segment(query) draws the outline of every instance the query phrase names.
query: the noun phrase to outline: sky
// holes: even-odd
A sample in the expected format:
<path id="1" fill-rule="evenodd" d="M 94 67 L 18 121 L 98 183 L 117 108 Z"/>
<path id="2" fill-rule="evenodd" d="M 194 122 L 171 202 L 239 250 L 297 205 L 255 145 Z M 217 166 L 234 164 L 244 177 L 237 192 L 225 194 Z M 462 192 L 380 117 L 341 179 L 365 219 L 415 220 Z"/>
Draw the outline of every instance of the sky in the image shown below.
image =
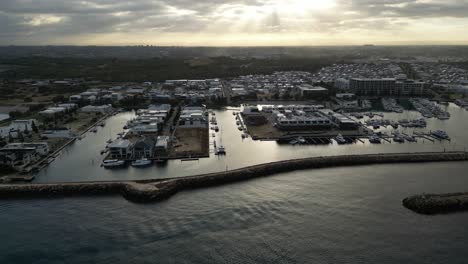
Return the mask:
<path id="1" fill-rule="evenodd" d="M 109 0 L 0 0 L 0 45 L 158 45 L 181 46 L 284 46 L 381 44 L 386 45 L 411 44 L 468 44 L 468 0 L 231 0 L 137 0 L 131 1 Z"/>

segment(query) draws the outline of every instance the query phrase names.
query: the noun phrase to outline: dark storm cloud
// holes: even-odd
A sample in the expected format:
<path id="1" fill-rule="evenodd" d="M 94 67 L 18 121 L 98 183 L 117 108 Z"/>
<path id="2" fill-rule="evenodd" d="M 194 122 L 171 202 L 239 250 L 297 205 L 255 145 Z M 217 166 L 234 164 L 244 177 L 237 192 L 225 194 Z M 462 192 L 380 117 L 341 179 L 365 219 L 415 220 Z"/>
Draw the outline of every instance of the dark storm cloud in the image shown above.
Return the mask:
<path id="1" fill-rule="evenodd" d="M 108 0 L 6 0 L 0 2 L 0 44 L 10 44 L 27 36 L 30 41 L 43 41 L 49 38 L 83 35 L 96 33 L 135 32 L 200 32 L 209 28 L 212 32 L 223 31 L 230 21 L 221 21 L 220 7 L 237 9 L 233 14 L 242 13 L 242 7 L 251 7 L 261 9 L 272 5 L 276 1 L 272 0 L 143 0 L 128 1 Z M 272 32 L 280 29 L 293 32 L 298 24 L 310 25 L 323 31 L 335 31 L 358 28 L 371 29 L 408 25 L 403 20 L 409 21 L 413 19 L 446 17 L 455 18 L 465 18 L 468 11 L 468 0 L 429 1 L 403 0 L 336 0 L 336 6 L 332 11 L 320 13 L 320 12 L 294 19 L 294 23 L 288 24 L 292 19 L 282 17 L 281 10 L 266 11 L 266 17 L 262 21 L 269 20 L 264 26 L 256 29 L 260 32 Z"/>

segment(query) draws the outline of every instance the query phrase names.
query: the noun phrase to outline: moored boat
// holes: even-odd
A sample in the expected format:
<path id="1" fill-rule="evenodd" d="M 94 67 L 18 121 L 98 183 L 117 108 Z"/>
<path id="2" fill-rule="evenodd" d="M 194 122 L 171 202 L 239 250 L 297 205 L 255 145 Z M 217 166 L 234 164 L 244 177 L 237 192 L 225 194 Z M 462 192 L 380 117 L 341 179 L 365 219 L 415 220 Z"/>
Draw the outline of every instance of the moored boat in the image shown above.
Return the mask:
<path id="1" fill-rule="evenodd" d="M 378 135 L 374 134 L 369 137 L 369 142 L 373 144 L 379 144 L 381 143 L 381 139 Z"/>
<path id="2" fill-rule="evenodd" d="M 444 131 L 440 130 L 435 130 L 437 131 L 433 131 L 432 130 L 431 135 L 439 139 L 449 139 L 449 138 L 448 134 Z"/>
<path id="3" fill-rule="evenodd" d="M 225 155 L 226 153 L 225 147 L 222 145 L 220 145 L 216 150 L 216 154 L 219 155 Z"/>
<path id="4" fill-rule="evenodd" d="M 125 165 L 125 161 L 121 160 L 105 160 L 102 162 L 102 166 L 105 168 L 114 168 L 121 167 Z"/>
<path id="5" fill-rule="evenodd" d="M 399 133 L 395 133 L 393 137 L 393 140 L 394 142 L 403 143 L 405 142 L 405 138 Z"/>
<path id="6" fill-rule="evenodd" d="M 131 165 L 133 167 L 143 167 L 148 166 L 152 164 L 152 161 L 146 158 L 141 158 L 143 159 L 139 159 L 132 162 Z"/>
<path id="7" fill-rule="evenodd" d="M 346 139 L 340 134 L 336 136 L 335 139 L 336 142 L 341 145 L 342 144 L 344 144 L 348 143 Z"/>

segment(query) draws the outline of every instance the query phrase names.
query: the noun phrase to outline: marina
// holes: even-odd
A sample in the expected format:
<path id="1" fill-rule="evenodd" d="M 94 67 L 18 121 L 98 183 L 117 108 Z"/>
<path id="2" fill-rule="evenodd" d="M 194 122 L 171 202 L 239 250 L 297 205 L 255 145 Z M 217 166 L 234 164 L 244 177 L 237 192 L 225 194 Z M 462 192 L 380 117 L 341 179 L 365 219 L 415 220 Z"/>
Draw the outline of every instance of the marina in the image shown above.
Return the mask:
<path id="1" fill-rule="evenodd" d="M 200 173 L 222 171 L 227 167 L 236 168 L 251 164 L 251 162 L 259 163 L 271 160 L 280 160 L 286 157 L 294 157 L 298 158 L 319 155 L 332 155 L 340 153 L 355 153 L 362 152 L 373 153 L 382 151 L 389 152 L 400 152 L 404 150 L 418 151 L 439 150 L 459 150 L 464 148 L 460 141 L 464 139 L 464 134 L 458 129 L 453 129 L 442 122 L 453 122 L 464 118 L 464 112 L 457 112 L 458 107 L 453 105 L 448 107 L 454 113 L 450 121 L 427 120 L 427 128 L 410 127 L 397 129 L 405 140 L 404 144 L 393 142 L 394 127 L 382 128 L 365 136 L 342 133 L 342 137 L 346 140 L 347 144 L 339 144 L 335 141 L 338 134 L 332 135 L 321 133 L 314 135 L 307 135 L 291 133 L 282 139 L 273 138 L 264 140 L 256 140 L 254 136 L 242 137 L 247 132 L 238 130 L 237 122 L 245 122 L 241 116 L 242 121 L 235 118 L 241 110 L 214 110 L 219 128 L 223 128 L 218 133 L 212 132 L 206 136 L 207 141 L 217 141 L 217 145 L 222 145 L 229 155 L 216 155 L 217 149 L 211 143 L 209 155 L 200 155 L 187 153 L 179 157 L 157 156 L 150 158 L 153 164 L 139 168 L 124 165 L 124 169 L 106 170 L 99 166 L 106 158 L 99 153 L 106 148 L 108 137 L 117 138 L 122 135 L 121 130 L 128 120 L 134 118 L 135 113 L 125 112 L 110 116 L 106 121 L 106 128 L 94 133 L 87 134 L 82 140 L 76 141 L 71 145 L 63 150 L 56 160 L 39 171 L 34 173 L 34 182 L 63 181 L 81 181 L 92 180 L 97 177 L 104 180 L 115 180 L 135 178 L 170 177 L 189 175 L 194 172 Z M 386 119 L 397 120 L 419 120 L 418 113 L 406 111 L 402 113 L 386 114 Z M 450 137 L 451 141 L 434 137 L 429 131 L 444 130 Z M 381 144 L 371 144 L 368 138 L 375 133 L 381 140 Z M 263 153 L 252 158 L 244 159 L 242 153 L 252 153 L 253 151 Z M 190 160 L 197 160 L 197 165 L 186 163 L 182 167 L 177 159 Z M 69 169 L 78 166 L 87 173 L 78 174 Z M 130 165 L 135 159 L 125 159 L 125 164 Z M 63 177 L 63 171 L 67 171 L 67 177 Z M 90 157 L 82 160 L 83 156 Z"/>

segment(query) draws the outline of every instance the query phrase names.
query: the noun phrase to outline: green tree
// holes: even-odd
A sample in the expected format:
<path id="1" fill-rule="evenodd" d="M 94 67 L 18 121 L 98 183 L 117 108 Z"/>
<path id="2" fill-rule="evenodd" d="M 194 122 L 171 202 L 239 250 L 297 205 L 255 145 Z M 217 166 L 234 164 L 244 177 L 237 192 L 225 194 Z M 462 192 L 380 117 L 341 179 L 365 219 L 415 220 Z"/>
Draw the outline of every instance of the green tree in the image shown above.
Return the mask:
<path id="1" fill-rule="evenodd" d="M 32 126 L 32 130 L 34 133 L 38 133 L 39 132 L 38 128 L 35 123 L 33 120 L 31 126 Z"/>
<path id="2" fill-rule="evenodd" d="M 22 132 L 18 130 L 18 138 L 20 142 L 24 142 L 25 141 L 24 136 Z"/>

